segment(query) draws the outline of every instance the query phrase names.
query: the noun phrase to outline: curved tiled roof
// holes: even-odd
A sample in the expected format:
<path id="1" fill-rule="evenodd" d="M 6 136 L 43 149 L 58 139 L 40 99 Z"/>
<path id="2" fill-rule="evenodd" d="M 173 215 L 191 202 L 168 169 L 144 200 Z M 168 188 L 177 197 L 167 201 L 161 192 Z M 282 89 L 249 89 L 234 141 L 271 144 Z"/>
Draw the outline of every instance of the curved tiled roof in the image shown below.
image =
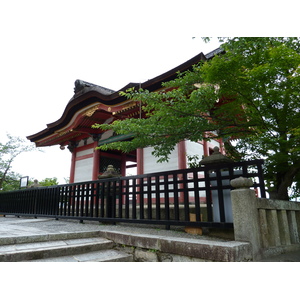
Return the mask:
<path id="1" fill-rule="evenodd" d="M 37 146 L 41 146 L 38 141 L 45 139 L 68 125 L 71 121 L 74 122 L 74 116 L 78 113 L 96 106 L 103 110 L 110 108 L 110 109 L 120 107 L 130 101 L 125 97 L 120 95 L 120 91 L 124 91 L 131 87 L 140 87 L 152 91 L 160 89 L 163 82 L 169 81 L 175 79 L 178 71 L 183 72 L 192 68 L 193 65 L 197 63 L 211 58 L 211 53 L 215 54 L 218 53 L 217 49 L 205 56 L 202 52 L 184 63 L 158 76 L 143 83 L 129 83 L 120 90 L 116 91 L 97 85 L 81 80 L 76 80 L 75 83 L 74 94 L 67 104 L 65 109 L 60 119 L 52 123 L 47 124 L 47 128 L 37 133 L 27 137 L 31 142 L 36 142 Z M 53 145 L 58 143 L 54 142 L 55 138 L 53 138 Z"/>

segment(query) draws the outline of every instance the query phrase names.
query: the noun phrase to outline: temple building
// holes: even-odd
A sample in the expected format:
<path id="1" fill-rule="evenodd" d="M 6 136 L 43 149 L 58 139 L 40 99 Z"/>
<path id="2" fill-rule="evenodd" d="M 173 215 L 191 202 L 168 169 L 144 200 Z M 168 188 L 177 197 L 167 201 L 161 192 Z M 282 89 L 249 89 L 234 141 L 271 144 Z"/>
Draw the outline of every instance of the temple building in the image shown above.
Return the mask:
<path id="1" fill-rule="evenodd" d="M 57 145 L 63 150 L 67 147 L 72 154 L 71 159 L 70 183 L 96 180 L 106 169 L 108 165 L 113 165 L 120 174 L 125 175 L 129 173 L 131 168 L 136 167 L 136 174 L 143 174 L 171 170 L 187 168 L 187 155 L 193 155 L 197 154 L 200 158 L 204 155 L 208 155 L 212 152 L 214 147 L 219 146 L 222 152 L 222 142 L 219 140 L 193 142 L 186 140 L 180 142 L 175 148 L 168 163 L 157 163 L 156 158 L 151 155 L 152 148 L 137 149 L 130 153 L 123 153 L 119 151 L 102 151 L 94 149 L 98 146 L 115 141 L 127 140 L 133 138 L 129 135 L 116 135 L 111 131 L 104 132 L 100 129 L 93 129 L 92 124 L 110 123 L 115 120 L 127 118 L 137 118 L 144 117 L 143 113 L 139 104 L 120 95 L 119 91 L 124 91 L 131 87 L 139 87 L 152 91 L 158 91 L 162 89 L 162 83 L 176 78 L 178 71 L 183 72 L 192 68 L 193 65 L 201 61 L 212 58 L 215 53 L 220 53 L 220 48 L 205 55 L 201 53 L 184 63 L 163 74 L 143 83 L 130 83 L 118 91 L 114 91 L 110 89 L 80 80 L 75 81 L 74 95 L 67 104 L 61 118 L 54 122 L 47 125 L 47 128 L 37 133 L 27 137 L 30 141 L 35 143 L 37 147 L 44 147 Z"/>

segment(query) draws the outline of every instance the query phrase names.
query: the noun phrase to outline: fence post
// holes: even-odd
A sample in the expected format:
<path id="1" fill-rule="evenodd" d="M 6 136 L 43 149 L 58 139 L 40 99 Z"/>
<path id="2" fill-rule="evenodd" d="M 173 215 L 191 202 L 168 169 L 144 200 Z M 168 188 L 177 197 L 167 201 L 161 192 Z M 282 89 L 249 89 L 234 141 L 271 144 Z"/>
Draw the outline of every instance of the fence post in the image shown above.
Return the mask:
<path id="1" fill-rule="evenodd" d="M 235 189 L 231 191 L 232 209 L 233 213 L 234 235 L 236 241 L 240 241 L 249 242 L 252 247 L 253 260 L 257 260 L 261 258 L 261 242 L 259 222 L 259 215 L 257 205 L 258 200 L 255 195 L 255 191 L 250 189 L 253 184 L 252 179 L 240 177 L 235 179 L 231 180 L 231 184 Z"/>

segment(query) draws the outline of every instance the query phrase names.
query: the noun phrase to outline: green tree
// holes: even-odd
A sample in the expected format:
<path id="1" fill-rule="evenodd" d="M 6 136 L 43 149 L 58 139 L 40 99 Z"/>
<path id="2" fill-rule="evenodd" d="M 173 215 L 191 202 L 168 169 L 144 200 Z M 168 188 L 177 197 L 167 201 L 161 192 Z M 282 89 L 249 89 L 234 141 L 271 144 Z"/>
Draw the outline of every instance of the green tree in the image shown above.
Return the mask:
<path id="1" fill-rule="evenodd" d="M 12 165 L 15 159 L 19 155 L 24 152 L 32 151 L 36 148 L 32 145 L 28 145 L 27 141 L 24 140 L 19 137 L 15 137 L 8 134 L 7 135 L 8 142 L 4 143 L 0 143 L 0 190 L 8 190 L 15 189 L 16 185 L 20 178 L 17 179 L 17 176 L 21 176 L 12 171 Z"/>
<path id="2" fill-rule="evenodd" d="M 21 174 L 11 171 L 10 171 L 8 175 L 6 177 L 4 181 L 2 186 L 1 191 L 8 191 L 19 190 L 20 188 L 20 179 L 22 176 Z"/>
<path id="3" fill-rule="evenodd" d="M 143 104 L 142 108 L 147 118 L 142 119 L 128 119 L 103 125 L 96 124 L 95 127 L 105 130 L 112 129 L 118 134 L 125 134 L 132 133 L 134 137 L 131 141 L 113 143 L 101 146 L 101 150 L 118 149 L 127 152 L 137 148 L 150 146 L 154 147 L 153 155 L 160 161 L 168 160 L 168 156 L 178 142 L 185 139 L 196 141 L 220 136 L 224 140 L 227 153 L 237 160 L 246 159 L 265 158 L 265 176 L 270 192 L 274 198 L 288 200 L 291 187 L 297 192 L 299 186 L 300 158 L 299 134 L 300 122 L 300 90 L 300 44 L 298 38 L 275 38 L 225 38 L 221 47 L 224 51 L 210 60 L 194 66 L 193 70 L 178 75 L 177 79 L 163 84 L 165 90 L 157 92 L 132 89 L 122 94 Z"/>
<path id="4" fill-rule="evenodd" d="M 39 182 L 39 185 L 42 186 L 50 186 L 57 185 L 59 184 L 56 177 L 52 177 L 54 178 L 46 178 Z"/>

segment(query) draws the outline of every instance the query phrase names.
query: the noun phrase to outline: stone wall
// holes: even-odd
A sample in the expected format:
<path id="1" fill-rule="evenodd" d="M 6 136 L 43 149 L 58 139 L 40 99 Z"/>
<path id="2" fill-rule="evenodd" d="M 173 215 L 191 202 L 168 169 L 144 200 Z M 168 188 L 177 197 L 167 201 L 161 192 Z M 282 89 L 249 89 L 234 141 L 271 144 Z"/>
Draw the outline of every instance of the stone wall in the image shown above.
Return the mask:
<path id="1" fill-rule="evenodd" d="M 253 182 L 249 179 L 241 177 L 230 181 L 235 190 L 231 191 L 231 196 L 233 213 L 234 233 L 236 241 L 241 241 L 250 242 L 252 246 L 253 260 L 257 260 L 282 253 L 300 249 L 300 240 L 299 236 L 300 230 L 300 203 L 296 202 L 257 198 L 254 191 L 250 188 Z"/>
<path id="2" fill-rule="evenodd" d="M 150 249 L 131 246 L 122 245 L 118 245 L 115 247 L 119 250 L 130 254 L 133 255 L 133 261 L 136 262 L 206 262 L 210 262 L 213 260 L 206 260 L 204 259 L 187 256 L 170 253 L 165 253 L 160 251 L 156 249 Z"/>

